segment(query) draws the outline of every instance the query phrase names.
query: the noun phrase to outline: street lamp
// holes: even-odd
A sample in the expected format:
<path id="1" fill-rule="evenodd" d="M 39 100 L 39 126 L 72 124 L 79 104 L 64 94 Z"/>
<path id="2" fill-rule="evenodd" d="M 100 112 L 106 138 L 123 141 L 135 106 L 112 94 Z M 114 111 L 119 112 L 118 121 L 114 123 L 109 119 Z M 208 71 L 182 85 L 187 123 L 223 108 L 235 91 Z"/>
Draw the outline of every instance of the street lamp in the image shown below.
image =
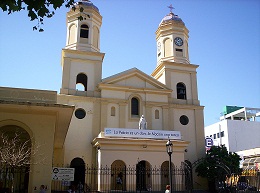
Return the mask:
<path id="1" fill-rule="evenodd" d="M 169 140 L 171 139 L 169 139 L 166 144 L 166 150 L 169 156 L 169 175 L 170 187 L 170 191 L 171 189 L 170 193 L 173 193 L 172 182 L 172 168 L 171 161 L 171 157 L 173 150 L 173 145 L 171 141 Z"/>

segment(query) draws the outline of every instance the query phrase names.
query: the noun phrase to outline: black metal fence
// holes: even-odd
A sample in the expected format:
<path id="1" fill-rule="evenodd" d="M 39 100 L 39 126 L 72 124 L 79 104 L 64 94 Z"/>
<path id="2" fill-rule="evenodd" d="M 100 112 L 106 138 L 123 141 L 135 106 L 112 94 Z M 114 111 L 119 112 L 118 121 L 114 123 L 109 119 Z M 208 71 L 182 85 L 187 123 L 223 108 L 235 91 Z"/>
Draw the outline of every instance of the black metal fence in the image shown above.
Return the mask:
<path id="1" fill-rule="evenodd" d="M 8 193 L 12 192 L 27 193 L 28 191 L 29 173 L 29 168 L 27 167 L 17 167 L 11 168 L 7 167 L 3 167 L 1 168 L 0 169 L 0 193 Z"/>
<path id="2" fill-rule="evenodd" d="M 78 167 L 86 172 L 75 172 L 75 177 L 73 182 L 52 180 L 52 185 L 51 192 L 67 192 L 71 185 L 72 185 L 76 188 L 78 193 L 89 192 L 157 192 L 164 192 L 166 184 L 169 184 L 169 171 L 168 167 L 155 167 L 139 164 L 140 165 L 130 166 L 100 167 L 90 166 Z M 19 168 L 0 168 L 0 193 L 6 193 L 13 192 L 26 193 L 28 192 L 29 172 L 29 167 L 21 167 Z M 253 170 L 245 170 L 239 175 L 234 174 L 228 179 L 227 183 L 231 189 L 224 189 L 223 186 L 219 186 L 219 192 L 255 192 L 260 191 L 260 172 Z M 189 192 L 193 191 L 192 186 L 192 175 L 189 168 L 184 165 L 180 167 L 173 167 L 172 170 L 173 188 L 174 192 Z M 80 181 L 83 184 L 80 186 Z"/>
<path id="3" fill-rule="evenodd" d="M 146 166 L 142 168 L 142 165 L 135 165 L 137 166 L 120 167 L 107 167 L 109 166 L 104 167 L 86 166 L 84 179 L 85 183 L 83 183 L 83 189 L 80 188 L 81 182 L 76 180 L 72 182 L 59 181 L 53 180 L 52 183 L 52 192 L 61 192 L 66 191 L 71 187 L 69 186 L 73 186 L 80 192 L 97 192 L 95 191 L 104 192 L 115 192 L 113 191 L 136 192 L 150 191 L 156 192 L 165 191 L 165 187 L 169 184 L 169 169 L 167 168 Z M 173 190 L 186 192 L 192 190 L 192 182 L 190 170 L 189 170 L 183 166 L 179 167 L 172 167 Z"/>

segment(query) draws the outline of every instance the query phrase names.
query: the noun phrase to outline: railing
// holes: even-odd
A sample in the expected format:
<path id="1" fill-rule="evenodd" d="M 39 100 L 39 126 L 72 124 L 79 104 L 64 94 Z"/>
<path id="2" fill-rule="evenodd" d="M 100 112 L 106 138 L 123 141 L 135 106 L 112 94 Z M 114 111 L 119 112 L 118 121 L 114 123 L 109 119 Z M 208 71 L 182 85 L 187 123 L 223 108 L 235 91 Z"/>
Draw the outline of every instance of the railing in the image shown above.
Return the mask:
<path id="1" fill-rule="evenodd" d="M 72 182 L 65 182 L 53 180 L 52 183 L 52 192 L 61 192 L 66 191 L 73 185 L 78 191 L 78 192 L 82 191 L 89 192 L 97 191 L 102 192 L 123 192 L 141 192 L 145 191 L 154 192 L 164 192 L 167 184 L 169 184 L 169 169 L 160 167 L 144 167 L 136 165 L 137 166 L 120 167 L 109 167 L 107 166 L 98 168 L 94 166 L 85 166 L 85 183 L 83 183 L 83 189 L 81 190 L 79 186 L 79 181 L 76 180 Z M 191 176 L 190 172 L 184 167 L 172 167 L 173 190 L 177 192 L 179 191 L 184 192 L 190 191 L 192 187 L 192 183 Z"/>
<path id="2" fill-rule="evenodd" d="M 166 184 L 169 184 L 169 171 L 168 167 L 155 167 L 149 166 L 138 165 L 125 167 L 119 166 L 111 167 L 105 166 L 107 167 L 84 166 L 83 179 L 79 176 L 75 176 L 75 181 L 71 182 L 53 180 L 52 183 L 51 192 L 55 193 L 56 192 L 67 192 L 70 186 L 73 185 L 78 189 L 77 193 L 90 192 L 145 192 L 159 192 L 164 193 Z M 18 168 L 0 168 L 0 192 L 13 192 L 26 193 L 28 192 L 29 172 L 29 168 L 23 167 Z M 227 183 L 230 189 L 220 186 L 219 188 L 219 192 L 242 192 L 240 191 L 253 192 L 260 191 L 260 172 L 255 170 L 244 170 L 241 175 L 232 174 Z M 184 165 L 180 167 L 173 167 L 172 170 L 173 188 L 174 192 L 192 192 L 192 181 L 190 169 Z M 82 189 L 78 186 L 79 182 L 79 179 L 82 179 Z"/>
<path id="3" fill-rule="evenodd" d="M 29 173 L 29 168 L 25 167 L 10 168 L 2 167 L 4 168 L 0 168 L 0 193 L 5 192 L 7 193 L 12 192 L 27 193 L 28 191 Z"/>

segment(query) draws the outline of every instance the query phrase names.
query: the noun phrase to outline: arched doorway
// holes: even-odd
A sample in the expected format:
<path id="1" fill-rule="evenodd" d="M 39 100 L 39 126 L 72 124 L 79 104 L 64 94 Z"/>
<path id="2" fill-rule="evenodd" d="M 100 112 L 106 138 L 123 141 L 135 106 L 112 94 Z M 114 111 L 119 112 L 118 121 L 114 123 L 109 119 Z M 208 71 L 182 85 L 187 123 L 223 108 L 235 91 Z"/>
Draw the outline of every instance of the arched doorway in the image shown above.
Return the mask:
<path id="1" fill-rule="evenodd" d="M 148 162 L 144 160 L 138 162 L 136 166 L 136 189 L 140 191 L 148 191 L 150 190 L 152 186 L 151 173 L 151 164 Z"/>
<path id="2" fill-rule="evenodd" d="M 79 158 L 75 158 L 71 161 L 70 166 L 71 168 L 75 168 L 74 178 L 74 182 L 73 180 L 72 185 L 74 185 L 76 187 L 81 183 L 83 186 L 84 189 L 85 181 L 85 163 L 83 159 Z"/>
<path id="3" fill-rule="evenodd" d="M 169 161 L 164 161 L 161 166 L 161 189 L 164 190 L 165 190 L 166 185 L 169 185 L 170 184 L 169 173 Z M 172 173 L 174 170 L 174 165 L 172 162 L 171 166 L 172 164 Z M 173 174 L 173 179 L 172 179 L 174 183 L 174 176 Z"/>
<path id="4" fill-rule="evenodd" d="M 121 190 L 125 191 L 126 189 L 126 167 L 125 163 L 121 160 L 115 160 L 111 165 L 111 189 L 114 190 Z"/>
<path id="5" fill-rule="evenodd" d="M 0 127 L 0 139 L 1 155 L 0 160 L 6 160 L 0 163 L 0 192 L 11 192 L 11 191 L 15 192 L 28 193 L 29 175 L 29 170 L 31 162 L 31 150 L 32 144 L 30 136 L 26 130 L 18 126 L 14 125 L 7 125 Z"/>

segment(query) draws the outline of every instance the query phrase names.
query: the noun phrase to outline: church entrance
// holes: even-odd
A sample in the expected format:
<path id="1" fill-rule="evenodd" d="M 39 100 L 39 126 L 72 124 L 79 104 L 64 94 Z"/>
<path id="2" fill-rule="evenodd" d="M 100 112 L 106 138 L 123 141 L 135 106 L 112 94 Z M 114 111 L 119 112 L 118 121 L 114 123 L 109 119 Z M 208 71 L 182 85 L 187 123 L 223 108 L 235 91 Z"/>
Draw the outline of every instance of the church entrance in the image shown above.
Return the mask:
<path id="1" fill-rule="evenodd" d="M 166 161 L 162 163 L 161 168 L 161 172 L 162 170 L 161 175 L 161 187 L 163 190 L 166 186 L 167 185 L 169 184 L 169 161 Z"/>
<path id="2" fill-rule="evenodd" d="M 111 166 L 111 186 L 112 190 L 126 190 L 126 167 L 125 163 L 121 160 L 117 160 L 113 162 Z"/>
<path id="3" fill-rule="evenodd" d="M 141 191 L 149 191 L 152 185 L 151 182 L 150 174 L 151 170 L 151 166 L 149 162 L 143 160 L 139 162 L 138 163 L 136 166 L 136 190 Z"/>
<path id="4" fill-rule="evenodd" d="M 71 162 L 70 166 L 71 168 L 75 168 L 74 179 L 74 181 L 72 183 L 75 187 L 79 189 L 83 189 L 85 184 L 85 163 L 83 159 L 79 158 L 74 158 Z"/>

